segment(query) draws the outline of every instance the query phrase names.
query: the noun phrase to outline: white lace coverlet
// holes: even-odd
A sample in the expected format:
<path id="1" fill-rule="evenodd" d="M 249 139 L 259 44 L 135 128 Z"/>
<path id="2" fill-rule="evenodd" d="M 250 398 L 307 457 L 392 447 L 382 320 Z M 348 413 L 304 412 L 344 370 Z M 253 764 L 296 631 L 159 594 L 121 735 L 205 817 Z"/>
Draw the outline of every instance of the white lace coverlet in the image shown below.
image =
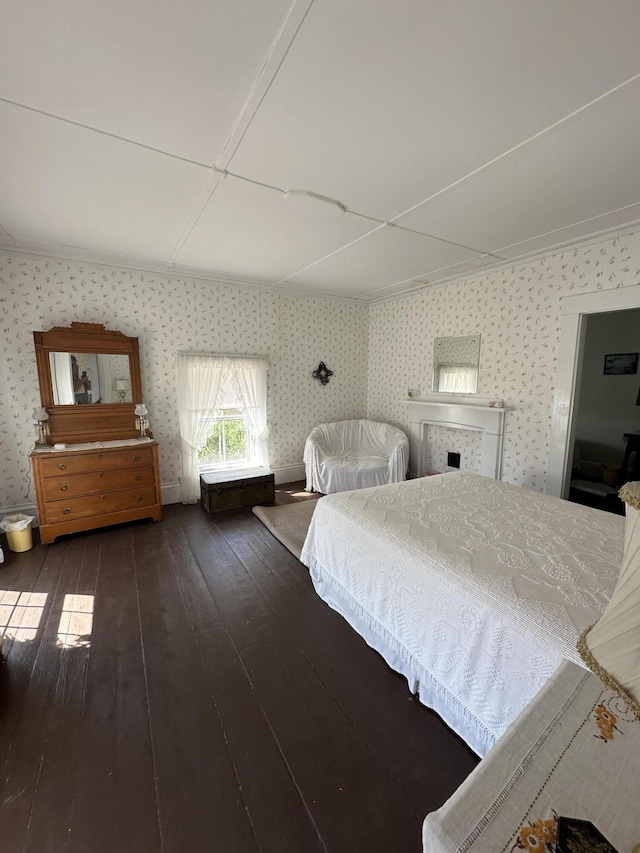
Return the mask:
<path id="1" fill-rule="evenodd" d="M 318 501 L 301 556 L 319 594 L 407 679 L 411 690 L 433 709 L 482 757 L 556 669 L 564 658 L 582 663 L 574 646 L 581 631 L 598 619 L 613 590 L 622 560 L 625 519 L 473 474 L 453 473 L 328 496 Z"/>

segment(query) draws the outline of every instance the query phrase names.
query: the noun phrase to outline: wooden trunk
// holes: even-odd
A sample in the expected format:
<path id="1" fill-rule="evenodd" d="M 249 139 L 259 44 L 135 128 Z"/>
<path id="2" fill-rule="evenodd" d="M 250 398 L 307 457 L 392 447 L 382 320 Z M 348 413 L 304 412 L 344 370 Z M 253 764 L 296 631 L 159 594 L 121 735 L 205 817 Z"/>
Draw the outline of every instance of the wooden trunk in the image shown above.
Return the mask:
<path id="1" fill-rule="evenodd" d="M 205 473 L 200 475 L 201 497 L 203 506 L 208 513 L 275 502 L 275 481 L 274 474 L 263 468 L 257 468 L 249 470 L 231 472 L 227 471 Z"/>

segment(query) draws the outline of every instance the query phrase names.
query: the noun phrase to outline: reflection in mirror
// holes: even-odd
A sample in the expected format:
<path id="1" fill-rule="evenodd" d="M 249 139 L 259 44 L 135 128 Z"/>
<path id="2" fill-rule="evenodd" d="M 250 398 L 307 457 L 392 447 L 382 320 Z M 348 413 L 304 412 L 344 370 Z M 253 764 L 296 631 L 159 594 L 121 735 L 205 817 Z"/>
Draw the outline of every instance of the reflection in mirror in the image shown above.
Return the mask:
<path id="1" fill-rule="evenodd" d="M 434 342 L 433 373 L 433 390 L 438 392 L 453 393 L 476 394 L 478 385 L 478 371 L 480 351 L 480 335 L 455 336 L 436 338 Z"/>
<path id="2" fill-rule="evenodd" d="M 53 388 L 54 404 L 61 405 L 111 403 L 132 403 L 129 356 L 118 354 L 50 352 L 49 357 L 51 375 Z"/>

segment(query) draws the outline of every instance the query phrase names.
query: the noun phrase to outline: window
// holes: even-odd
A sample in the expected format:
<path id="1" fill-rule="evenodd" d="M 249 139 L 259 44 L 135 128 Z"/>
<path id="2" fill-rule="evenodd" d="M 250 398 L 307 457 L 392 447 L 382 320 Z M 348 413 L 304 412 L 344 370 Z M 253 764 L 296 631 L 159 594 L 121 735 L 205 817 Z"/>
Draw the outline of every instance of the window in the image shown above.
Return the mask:
<path id="1" fill-rule="evenodd" d="M 205 419 L 206 425 L 206 442 L 198 454 L 200 470 L 211 470 L 238 467 L 248 467 L 255 456 L 255 436 L 249 419 L 245 411 L 243 402 L 234 390 L 232 380 L 227 380 L 221 387 L 219 394 L 219 408 L 215 409 L 211 417 Z"/>
<path id="2" fill-rule="evenodd" d="M 437 390 L 441 392 L 454 393 L 476 393 L 478 377 L 478 371 L 476 365 L 456 365 L 438 364 L 438 377 Z"/>
<path id="3" fill-rule="evenodd" d="M 204 469 L 255 467 L 268 467 L 267 448 L 267 409 L 266 402 L 267 380 L 267 364 L 265 359 L 253 357 L 219 356 L 204 354 L 178 353 L 177 370 L 182 462 L 181 492 L 183 503 L 196 503 L 200 495 L 199 479 L 200 471 Z"/>

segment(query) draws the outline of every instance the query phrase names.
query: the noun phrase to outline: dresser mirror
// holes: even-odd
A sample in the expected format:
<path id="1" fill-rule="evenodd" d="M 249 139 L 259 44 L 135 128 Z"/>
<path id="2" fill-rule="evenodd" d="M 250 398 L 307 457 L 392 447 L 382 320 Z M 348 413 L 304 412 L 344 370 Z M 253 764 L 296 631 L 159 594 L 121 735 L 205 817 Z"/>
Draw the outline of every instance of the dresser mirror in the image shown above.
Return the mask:
<path id="1" fill-rule="evenodd" d="M 444 393 L 476 394 L 478 385 L 478 371 L 480 355 L 480 343 L 481 335 L 474 335 L 439 337 L 434 340 L 433 368 L 433 391 Z"/>
<path id="2" fill-rule="evenodd" d="M 50 430 L 47 443 L 66 443 L 134 438 L 138 435 L 134 410 L 135 404 L 142 402 L 138 344 L 138 338 L 125 336 L 122 332 L 107 329 L 101 324 L 73 322 L 70 327 L 57 327 L 45 332 L 34 331 L 34 339 L 40 388 L 41 404 L 48 410 Z"/>
<path id="3" fill-rule="evenodd" d="M 129 359 L 127 355 L 104 353 L 85 353 L 49 352 L 49 367 L 52 380 L 54 405 L 78 405 L 131 402 L 131 381 Z"/>

